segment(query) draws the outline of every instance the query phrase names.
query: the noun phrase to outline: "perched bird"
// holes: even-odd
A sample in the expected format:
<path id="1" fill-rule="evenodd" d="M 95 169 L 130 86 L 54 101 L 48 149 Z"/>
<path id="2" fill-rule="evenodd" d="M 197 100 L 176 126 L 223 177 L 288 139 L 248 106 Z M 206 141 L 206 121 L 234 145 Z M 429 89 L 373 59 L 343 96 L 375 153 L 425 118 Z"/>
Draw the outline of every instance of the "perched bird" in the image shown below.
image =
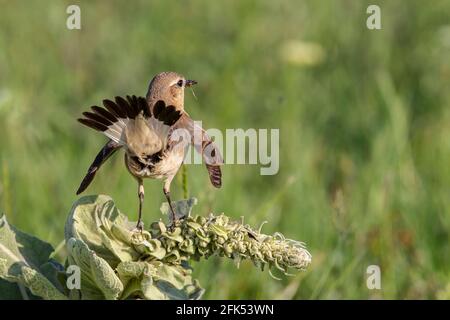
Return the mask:
<path id="1" fill-rule="evenodd" d="M 82 193 L 89 185 L 102 164 L 119 149 L 123 148 L 125 152 L 125 164 L 131 175 L 135 177 L 138 183 L 139 210 L 137 228 L 142 230 L 142 210 L 144 198 L 144 191 L 143 178 L 150 178 L 164 180 L 163 191 L 170 207 L 173 225 L 177 219 L 170 198 L 170 186 L 172 181 L 182 164 L 187 150 L 187 146 L 192 145 L 200 153 L 208 171 L 211 183 L 214 187 L 221 188 L 221 167 L 223 163 L 219 150 L 204 130 L 191 119 L 184 109 L 184 89 L 198 83 L 193 80 L 186 80 L 183 76 L 173 72 L 163 72 L 158 74 L 151 80 L 146 97 L 126 96 L 126 99 L 119 97 L 115 97 L 115 101 L 103 100 L 104 108 L 96 106 L 91 107 L 91 112 L 83 112 L 84 118 L 78 119 L 80 123 L 103 133 L 110 139 L 97 155 L 78 189 L 77 194 Z"/>

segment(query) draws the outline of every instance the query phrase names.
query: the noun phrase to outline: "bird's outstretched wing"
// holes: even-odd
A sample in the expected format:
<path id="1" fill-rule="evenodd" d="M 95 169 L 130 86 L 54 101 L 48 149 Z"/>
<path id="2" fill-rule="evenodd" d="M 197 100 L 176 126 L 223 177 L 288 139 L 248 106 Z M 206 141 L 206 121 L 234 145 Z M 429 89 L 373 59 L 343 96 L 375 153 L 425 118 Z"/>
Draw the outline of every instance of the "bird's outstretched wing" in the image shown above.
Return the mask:
<path id="1" fill-rule="evenodd" d="M 191 139 L 190 143 L 193 145 L 197 152 L 201 154 L 204 162 L 209 174 L 210 180 L 213 186 L 217 188 L 220 188 L 222 184 L 222 178 L 221 165 L 223 165 L 223 159 L 218 148 L 208 134 L 186 113 L 184 111 L 179 120 L 172 126 L 172 130 L 181 129 L 187 130 Z"/>
<path id="2" fill-rule="evenodd" d="M 170 127 L 180 118 L 181 114 L 174 106 L 168 106 L 161 100 L 156 103 L 152 114 L 144 97 L 127 96 L 127 100 L 121 97 L 116 97 L 114 102 L 110 100 L 103 100 L 103 104 L 106 109 L 96 106 L 91 107 L 92 112 L 83 112 L 84 118 L 77 119 L 79 122 L 95 130 L 102 132 L 109 138 L 115 142 L 123 146 L 127 145 L 125 134 L 127 127 L 133 127 L 138 116 L 142 116 L 146 119 L 146 123 L 150 130 L 156 134 L 165 135 L 168 133 Z"/>
<path id="3" fill-rule="evenodd" d="M 90 167 L 77 192 L 78 195 L 85 190 L 92 181 L 96 173 L 100 167 L 115 151 L 124 146 L 128 148 L 125 128 L 134 126 L 136 118 L 142 116 L 150 130 L 163 138 L 168 134 L 170 128 L 180 117 L 182 113 L 173 106 L 166 106 L 162 100 L 156 103 L 152 113 L 149 108 L 145 98 L 133 96 L 126 96 L 126 99 L 116 96 L 115 101 L 107 100 L 103 100 L 104 108 L 96 106 L 91 107 L 91 112 L 84 112 L 82 116 L 86 117 L 78 119 L 79 122 L 106 135 L 110 140 L 101 150 Z"/>
<path id="4" fill-rule="evenodd" d="M 124 136 L 125 130 L 128 126 L 134 126 L 136 118 L 140 115 L 147 119 L 147 124 L 153 132 L 163 134 L 168 132 L 169 128 L 180 118 L 181 114 L 174 106 L 168 106 L 161 100 L 156 103 L 152 114 L 145 98 L 143 97 L 138 97 L 134 96 L 127 96 L 126 100 L 121 97 L 116 97 L 114 102 L 107 99 L 102 101 L 105 108 L 95 106 L 91 107 L 92 112 L 84 112 L 82 116 L 86 117 L 78 119 L 79 122 L 95 130 L 102 132 L 110 139 L 121 145 L 126 145 L 127 142 Z"/>

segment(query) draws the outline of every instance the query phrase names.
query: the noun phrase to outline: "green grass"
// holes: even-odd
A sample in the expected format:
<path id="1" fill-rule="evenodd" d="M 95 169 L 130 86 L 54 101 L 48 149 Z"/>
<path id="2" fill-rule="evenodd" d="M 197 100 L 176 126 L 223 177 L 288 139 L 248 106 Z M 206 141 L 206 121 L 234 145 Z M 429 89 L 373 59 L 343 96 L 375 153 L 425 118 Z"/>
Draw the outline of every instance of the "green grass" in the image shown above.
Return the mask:
<path id="1" fill-rule="evenodd" d="M 206 171 L 200 166 L 187 166 L 188 192 L 199 199 L 198 212 L 224 212 L 238 219 L 242 216 L 252 225 L 268 220 L 263 230 L 268 233 L 279 231 L 291 238 L 305 241 L 314 258 L 309 271 L 277 281 L 244 262 L 238 271 L 231 261 L 215 258 L 194 265 L 196 274 L 207 291 L 205 298 L 241 299 L 380 298 L 450 298 L 450 209 L 450 89 L 450 1 L 378 1 L 382 14 L 382 30 L 372 31 L 365 28 L 367 1 L 151 1 L 81 1 L 82 31 L 66 30 L 66 8 L 73 1 L 2 1 L 0 6 L 0 210 L 6 212 L 10 222 L 19 228 L 49 241 L 56 247 L 63 237 L 63 226 L 80 180 L 106 138 L 80 126 L 75 119 L 90 106 L 115 95 L 144 94 L 153 75 L 164 70 L 175 70 L 197 80 L 196 99 L 188 93 L 186 99 L 187 110 L 206 127 L 227 128 L 280 128 L 280 172 L 274 176 L 259 176 L 259 166 L 231 165 L 224 167 L 224 182 L 221 191 L 209 186 Z M 88 193 L 105 193 L 111 195 L 122 210 L 135 220 L 137 209 L 137 184 L 123 167 L 122 155 L 118 155 L 102 169 Z M 323 58 L 313 65 L 290 64 L 280 52 L 291 41 L 314 43 L 323 51 Z M 145 223 L 159 218 L 158 208 L 164 199 L 160 181 L 146 181 Z M 380 265 L 382 273 L 382 290 L 369 291 L 366 286 L 366 267 L 372 264 Z M 183 197 L 182 179 L 180 173 L 172 187 L 174 199 Z"/>

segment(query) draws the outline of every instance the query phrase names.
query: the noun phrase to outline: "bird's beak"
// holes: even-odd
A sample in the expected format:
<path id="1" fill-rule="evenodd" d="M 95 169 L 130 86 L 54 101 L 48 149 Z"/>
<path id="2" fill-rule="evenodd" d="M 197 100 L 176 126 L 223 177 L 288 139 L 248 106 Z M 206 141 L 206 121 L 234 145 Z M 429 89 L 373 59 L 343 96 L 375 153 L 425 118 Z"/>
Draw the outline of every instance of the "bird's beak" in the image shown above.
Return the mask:
<path id="1" fill-rule="evenodd" d="M 190 87 L 198 83 L 196 82 L 198 81 L 192 80 L 186 80 L 186 84 L 185 85 L 186 87 Z"/>

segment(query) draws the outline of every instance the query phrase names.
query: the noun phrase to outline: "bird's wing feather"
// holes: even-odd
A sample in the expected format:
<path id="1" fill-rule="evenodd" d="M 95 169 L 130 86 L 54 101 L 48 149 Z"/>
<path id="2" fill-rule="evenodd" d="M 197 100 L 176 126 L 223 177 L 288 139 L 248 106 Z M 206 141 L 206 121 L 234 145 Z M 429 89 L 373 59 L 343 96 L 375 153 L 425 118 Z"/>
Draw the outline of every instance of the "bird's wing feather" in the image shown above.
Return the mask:
<path id="1" fill-rule="evenodd" d="M 169 139 L 169 148 L 176 144 L 180 143 L 180 136 L 174 137 L 174 133 L 178 129 L 185 129 L 189 134 L 190 139 L 189 143 L 193 145 L 197 152 L 202 155 L 203 161 L 204 161 L 209 174 L 210 180 L 213 186 L 220 189 L 222 182 L 222 175 L 220 166 L 224 164 L 223 159 L 218 148 L 213 141 L 205 131 L 188 116 L 184 111 L 179 120 L 171 127 L 171 131 Z"/>
<path id="2" fill-rule="evenodd" d="M 146 123 L 150 130 L 158 136 L 162 141 L 166 138 L 170 128 L 181 116 L 181 112 L 177 110 L 174 106 L 168 106 L 161 100 L 156 103 L 153 115 L 144 97 L 138 97 L 134 96 L 127 96 L 126 99 L 118 96 L 112 101 L 107 99 L 103 100 L 104 108 L 96 106 L 91 107 L 91 112 L 83 112 L 84 118 L 77 119 L 79 122 L 93 129 L 101 132 L 116 143 L 122 146 L 128 145 L 125 133 L 127 127 L 134 126 L 136 118 L 142 116 L 146 119 Z"/>
<path id="3" fill-rule="evenodd" d="M 133 141 L 135 148 L 139 149 L 139 144 L 146 144 L 150 138 L 154 137 L 161 140 L 165 145 L 170 128 L 181 116 L 181 112 L 176 110 L 173 106 L 166 106 L 163 101 L 157 101 L 158 109 L 152 114 L 145 98 L 133 96 L 126 96 L 126 99 L 116 96 L 115 101 L 107 100 L 103 100 L 104 108 L 96 106 L 91 107 L 91 112 L 83 112 L 84 118 L 77 119 L 79 122 L 93 129 L 104 133 L 110 140 L 100 151 L 91 165 L 77 192 L 78 195 L 85 190 L 92 181 L 96 173 L 100 167 L 114 152 L 122 147 L 128 148 L 130 133 L 138 133 L 143 132 L 148 134 L 145 138 L 136 134 Z M 142 128 L 141 124 L 148 129 L 138 130 Z"/>
<path id="4" fill-rule="evenodd" d="M 90 184 L 94 178 L 96 173 L 99 169 L 102 164 L 119 149 L 121 148 L 121 145 L 117 143 L 112 140 L 110 140 L 100 151 L 97 155 L 95 159 L 89 168 L 87 173 L 80 185 L 76 193 L 77 195 L 83 192 Z"/>

